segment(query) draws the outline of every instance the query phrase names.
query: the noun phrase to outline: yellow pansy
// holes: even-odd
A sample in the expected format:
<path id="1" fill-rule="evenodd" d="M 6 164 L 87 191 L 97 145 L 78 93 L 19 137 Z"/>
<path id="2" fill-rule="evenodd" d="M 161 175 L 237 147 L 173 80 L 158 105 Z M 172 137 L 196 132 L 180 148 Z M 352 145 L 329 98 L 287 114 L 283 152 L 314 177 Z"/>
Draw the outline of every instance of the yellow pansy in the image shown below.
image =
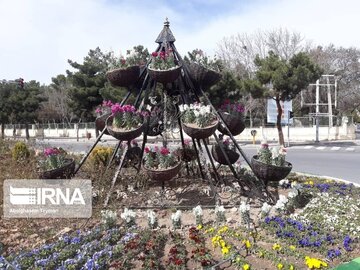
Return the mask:
<path id="1" fill-rule="evenodd" d="M 243 240 L 243 242 L 242 242 L 244 245 L 246 249 L 250 249 L 251 248 L 251 244 L 249 240 L 245 239 L 247 240 Z"/>
<path id="2" fill-rule="evenodd" d="M 321 269 L 323 267 L 327 267 L 328 265 L 327 263 L 321 260 L 315 258 L 311 258 L 307 256 L 305 258 L 305 263 L 308 267 L 310 269 Z"/>
<path id="3" fill-rule="evenodd" d="M 224 246 L 225 247 L 222 247 L 221 251 L 223 255 L 225 255 L 229 253 L 229 251 L 228 247 Z"/>
<path id="4" fill-rule="evenodd" d="M 290 250 L 294 251 L 296 248 L 296 246 L 292 245 L 289 246 Z"/>
<path id="5" fill-rule="evenodd" d="M 202 224 L 199 224 L 197 227 L 198 230 L 201 230 L 203 228 Z"/>
<path id="6" fill-rule="evenodd" d="M 277 269 L 281 270 L 282 269 L 284 268 L 283 264 L 279 263 L 277 265 Z"/>
<path id="7" fill-rule="evenodd" d="M 295 267 L 291 264 L 290 263 L 289 270 L 295 270 Z"/>
<path id="8" fill-rule="evenodd" d="M 282 248 L 280 244 L 276 243 L 274 245 L 273 243 L 272 249 L 276 251 L 280 251 Z"/>
<path id="9" fill-rule="evenodd" d="M 242 268 L 244 270 L 250 270 L 250 265 L 248 264 L 244 264 Z"/>

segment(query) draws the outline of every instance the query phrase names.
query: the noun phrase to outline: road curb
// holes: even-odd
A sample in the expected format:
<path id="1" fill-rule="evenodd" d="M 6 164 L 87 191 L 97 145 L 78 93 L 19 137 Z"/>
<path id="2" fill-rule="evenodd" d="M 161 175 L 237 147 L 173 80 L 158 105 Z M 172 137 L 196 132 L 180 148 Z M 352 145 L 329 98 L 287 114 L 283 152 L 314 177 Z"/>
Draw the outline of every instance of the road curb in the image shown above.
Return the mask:
<path id="1" fill-rule="evenodd" d="M 314 177 L 330 179 L 331 180 L 343 182 L 347 184 L 352 184 L 357 187 L 360 187 L 360 184 L 354 183 L 350 181 L 339 178 L 328 176 L 316 175 L 307 173 L 297 172 L 293 172 L 296 174 L 301 176 L 305 176 Z"/>

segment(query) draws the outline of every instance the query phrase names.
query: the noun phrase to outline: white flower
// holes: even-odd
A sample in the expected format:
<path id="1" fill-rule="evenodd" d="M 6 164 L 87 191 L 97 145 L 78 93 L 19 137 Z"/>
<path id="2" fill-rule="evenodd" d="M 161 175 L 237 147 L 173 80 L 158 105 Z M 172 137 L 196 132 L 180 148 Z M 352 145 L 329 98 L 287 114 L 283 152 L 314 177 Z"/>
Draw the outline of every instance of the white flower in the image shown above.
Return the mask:
<path id="1" fill-rule="evenodd" d="M 175 214 L 174 212 L 171 216 L 171 219 L 175 222 L 179 222 L 181 219 L 181 210 L 177 210 Z"/>
<path id="2" fill-rule="evenodd" d="M 261 213 L 264 213 L 262 214 L 267 215 L 270 211 L 272 207 L 272 206 L 265 202 L 264 202 L 261 208 Z"/>
<path id="3" fill-rule="evenodd" d="M 149 210 L 148 209 L 147 214 L 149 225 L 150 223 L 152 227 L 153 226 L 156 224 L 157 220 L 155 212 L 151 210 Z"/>
<path id="4" fill-rule="evenodd" d="M 250 211 L 250 205 L 248 204 L 245 203 L 247 202 L 242 201 L 240 205 L 239 210 L 241 213 L 245 213 Z"/>
<path id="5" fill-rule="evenodd" d="M 288 193 L 288 198 L 294 198 L 298 195 L 298 191 L 295 189 L 293 190 Z"/>
<path id="6" fill-rule="evenodd" d="M 275 146 L 277 147 L 273 147 L 271 150 L 272 154 L 272 158 L 277 158 L 279 155 L 279 147 Z"/>
<path id="7" fill-rule="evenodd" d="M 289 180 L 288 179 L 284 179 L 279 181 L 279 186 L 283 187 L 287 187 L 289 184 Z"/>
<path id="8" fill-rule="evenodd" d="M 202 209 L 200 205 L 199 205 L 193 208 L 193 214 L 196 216 L 202 216 L 203 214 L 203 213 Z"/>
<path id="9" fill-rule="evenodd" d="M 122 219 L 126 221 L 126 223 L 129 223 L 135 220 L 136 214 L 134 211 L 130 210 L 127 208 L 125 208 L 123 213 L 120 214 L 122 215 L 120 215 Z"/>

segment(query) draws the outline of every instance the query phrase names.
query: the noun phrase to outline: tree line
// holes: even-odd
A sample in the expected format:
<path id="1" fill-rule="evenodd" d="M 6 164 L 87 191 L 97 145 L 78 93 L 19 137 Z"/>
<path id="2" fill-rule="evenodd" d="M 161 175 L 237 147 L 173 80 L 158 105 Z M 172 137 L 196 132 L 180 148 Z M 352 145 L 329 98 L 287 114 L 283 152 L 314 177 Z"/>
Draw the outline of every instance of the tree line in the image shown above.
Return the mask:
<path id="1" fill-rule="evenodd" d="M 314 46 L 299 33 L 280 28 L 270 31 L 258 31 L 251 34 L 245 33 L 223 38 L 219 43 L 216 52 L 217 56 L 222 62 L 224 68 L 222 80 L 207 92 L 216 107 L 226 98 L 244 102 L 246 109 L 246 116 L 250 121 L 254 118 L 266 119 L 265 103 L 267 98 L 274 98 L 277 103 L 286 100 L 293 100 L 293 109 L 296 116 L 306 115 L 314 109 L 310 107 L 301 107 L 299 93 L 323 74 L 334 74 L 338 80 L 338 106 L 334 113 L 339 114 L 350 114 L 357 118 L 360 101 L 359 81 L 360 77 L 360 50 L 356 48 L 343 48 L 332 45 L 324 46 Z M 112 87 L 106 80 L 105 74 L 114 60 L 113 53 L 101 51 L 99 47 L 91 50 L 81 64 L 71 60 L 67 60 L 72 70 L 67 70 L 65 74 L 60 74 L 52 78 L 51 85 L 41 85 L 35 81 L 26 81 L 23 88 L 16 83 L 4 80 L 0 84 L 0 122 L 3 131 L 5 123 L 18 123 L 27 125 L 39 122 L 63 122 L 68 123 L 82 121 L 95 121 L 94 108 L 104 100 L 120 101 L 126 93 L 126 89 Z M 148 52 L 143 46 L 139 45 L 137 49 Z"/>

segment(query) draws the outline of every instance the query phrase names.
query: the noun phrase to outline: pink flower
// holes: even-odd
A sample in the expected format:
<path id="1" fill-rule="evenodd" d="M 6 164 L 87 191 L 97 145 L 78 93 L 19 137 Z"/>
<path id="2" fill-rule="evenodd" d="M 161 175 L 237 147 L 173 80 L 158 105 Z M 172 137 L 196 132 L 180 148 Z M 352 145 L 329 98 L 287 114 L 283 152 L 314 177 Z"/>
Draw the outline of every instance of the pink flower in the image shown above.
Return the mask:
<path id="1" fill-rule="evenodd" d="M 230 144 L 230 140 L 228 137 L 226 140 L 225 139 L 223 143 L 226 145 L 229 145 Z"/>
<path id="2" fill-rule="evenodd" d="M 44 155 L 47 157 L 54 155 L 60 154 L 60 153 L 59 149 L 55 148 L 46 148 L 44 151 Z"/>
<path id="3" fill-rule="evenodd" d="M 184 141 L 184 145 L 188 146 L 189 144 L 190 146 L 190 141 L 192 140 L 189 139 L 185 139 Z"/>
<path id="4" fill-rule="evenodd" d="M 95 111 L 96 113 L 101 114 L 102 114 L 102 112 L 101 108 L 97 108 Z"/>
<path id="5" fill-rule="evenodd" d="M 131 142 L 132 145 L 137 146 L 138 146 L 138 143 L 136 139 L 133 139 Z"/>
<path id="6" fill-rule="evenodd" d="M 168 148 L 164 147 L 162 147 L 160 151 L 161 154 L 165 156 L 169 154 L 170 152 Z"/>
<path id="7" fill-rule="evenodd" d="M 158 53 L 157 52 L 153 52 L 152 55 L 153 57 L 157 57 L 158 55 Z"/>
<path id="8" fill-rule="evenodd" d="M 145 153 L 149 153 L 150 152 L 150 148 L 149 147 L 145 147 L 144 151 Z"/>
<path id="9" fill-rule="evenodd" d="M 123 107 L 118 103 L 115 104 L 111 106 L 111 110 L 113 115 L 117 113 L 123 113 L 124 111 Z"/>

